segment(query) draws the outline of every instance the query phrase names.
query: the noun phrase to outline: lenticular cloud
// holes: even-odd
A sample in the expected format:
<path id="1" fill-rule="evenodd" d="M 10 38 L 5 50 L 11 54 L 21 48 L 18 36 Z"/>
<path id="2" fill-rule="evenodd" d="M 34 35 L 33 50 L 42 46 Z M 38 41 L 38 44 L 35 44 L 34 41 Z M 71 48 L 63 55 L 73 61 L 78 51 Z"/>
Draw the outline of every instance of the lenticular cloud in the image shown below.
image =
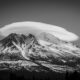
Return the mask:
<path id="1" fill-rule="evenodd" d="M 38 22 L 27 21 L 25 22 L 17 22 L 10 24 L 3 26 L 5 27 L 0 28 L 0 32 L 2 36 L 6 36 L 12 33 L 18 33 L 25 34 L 29 34 L 30 33 L 36 35 L 34 36 L 38 36 L 40 33 L 45 32 L 57 37 L 58 38 L 65 41 L 74 41 L 78 39 L 79 37 L 75 34 L 71 32 L 70 32 L 65 29 L 64 28 L 49 24 Z"/>

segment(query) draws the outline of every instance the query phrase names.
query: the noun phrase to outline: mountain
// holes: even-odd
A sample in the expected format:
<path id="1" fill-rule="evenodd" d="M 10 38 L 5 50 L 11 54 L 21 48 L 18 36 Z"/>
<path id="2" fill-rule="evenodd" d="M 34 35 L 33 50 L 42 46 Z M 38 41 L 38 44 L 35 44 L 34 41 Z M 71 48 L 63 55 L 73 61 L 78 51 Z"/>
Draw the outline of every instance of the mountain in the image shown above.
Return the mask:
<path id="1" fill-rule="evenodd" d="M 9 36 L 7 36 L 7 37 L 0 41 L 0 52 L 2 56 L 3 54 L 6 54 L 6 55 L 8 54 L 12 56 L 12 55 L 18 56 L 19 57 L 20 55 L 23 55 L 22 53 L 24 53 L 23 51 L 27 51 L 27 49 L 26 48 L 29 48 L 31 46 L 31 43 L 32 43 L 32 46 L 34 44 L 38 45 L 38 43 L 35 37 L 34 37 L 34 35 L 30 34 L 27 36 L 22 34 L 15 34 L 15 33 L 10 34 Z M 15 55 L 15 52 L 17 55 Z M 24 49 L 22 50 L 22 49 Z M 26 49 L 26 50 L 25 50 Z M 18 53 L 18 54 L 17 53 Z M 12 54 L 12 55 L 11 54 Z M 19 56 L 18 56 L 19 55 Z"/>
<path id="2" fill-rule="evenodd" d="M 5 68 L 8 69 L 18 69 L 16 70 L 24 68 L 25 70 L 32 71 L 49 71 L 58 72 L 62 73 L 67 71 L 72 72 L 76 70 L 76 71 L 80 72 L 80 49 L 79 47 L 75 45 L 71 42 L 62 41 L 57 38 L 56 39 L 55 35 L 52 41 L 52 43 L 48 44 L 46 43 L 50 43 L 48 41 L 44 40 L 39 40 L 32 34 L 27 35 L 21 34 L 19 34 L 13 33 L 9 35 L 0 41 L 0 70 L 4 70 Z"/>

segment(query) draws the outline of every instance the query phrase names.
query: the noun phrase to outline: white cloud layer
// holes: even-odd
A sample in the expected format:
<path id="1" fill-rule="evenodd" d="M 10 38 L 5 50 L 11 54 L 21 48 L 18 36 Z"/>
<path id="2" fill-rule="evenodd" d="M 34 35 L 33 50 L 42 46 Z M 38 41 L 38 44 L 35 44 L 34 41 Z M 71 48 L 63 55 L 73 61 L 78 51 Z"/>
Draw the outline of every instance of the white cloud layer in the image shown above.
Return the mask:
<path id="1" fill-rule="evenodd" d="M 79 37 L 74 33 L 70 32 L 65 29 L 61 27 L 49 24 L 38 22 L 27 21 L 25 22 L 17 22 L 7 25 L 3 26 L 5 27 L 0 28 L 0 32 L 2 36 L 6 36 L 10 34 L 11 33 L 21 33 L 26 34 L 24 33 L 28 34 L 26 33 L 31 33 L 35 35 L 36 36 L 41 33 L 44 32 L 50 33 L 50 34 L 55 36 L 60 39 L 66 41 L 73 41 L 78 40 Z"/>

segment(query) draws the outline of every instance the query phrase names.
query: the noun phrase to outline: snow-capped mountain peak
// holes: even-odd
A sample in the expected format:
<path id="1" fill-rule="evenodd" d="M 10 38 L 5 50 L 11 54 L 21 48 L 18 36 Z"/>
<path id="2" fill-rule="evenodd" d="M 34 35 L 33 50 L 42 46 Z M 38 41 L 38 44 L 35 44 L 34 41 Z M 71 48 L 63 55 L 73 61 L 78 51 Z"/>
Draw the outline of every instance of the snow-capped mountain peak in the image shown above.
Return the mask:
<path id="1" fill-rule="evenodd" d="M 32 34 L 27 35 L 21 34 L 11 33 L 13 34 L 11 34 L 3 39 L 3 40 L 0 41 L 0 60 L 3 61 L 12 61 L 16 60 L 17 61 L 21 60 L 24 61 L 24 60 L 29 61 L 33 63 L 37 62 L 36 63 L 39 67 L 39 64 L 48 68 L 54 71 L 55 66 L 53 65 L 60 66 L 60 67 L 64 72 L 63 66 L 64 68 L 67 66 L 69 67 L 65 70 L 68 70 L 70 68 L 75 70 L 76 69 L 77 69 L 77 65 L 79 65 L 80 53 L 80 48 L 76 47 L 77 46 L 72 44 L 74 43 L 66 42 L 62 41 L 58 39 L 58 41 L 56 37 L 53 38 L 54 42 L 51 42 L 53 43 L 47 41 L 46 39 L 44 40 L 39 40 Z M 60 68 L 58 67 L 55 69 L 57 70 Z M 75 66 L 76 68 L 72 67 Z M 25 65 L 27 65 L 26 63 Z M 62 65 L 62 69 L 61 67 Z M 55 39 L 57 40 L 54 40 Z M 70 65 L 71 64 L 73 65 Z"/>

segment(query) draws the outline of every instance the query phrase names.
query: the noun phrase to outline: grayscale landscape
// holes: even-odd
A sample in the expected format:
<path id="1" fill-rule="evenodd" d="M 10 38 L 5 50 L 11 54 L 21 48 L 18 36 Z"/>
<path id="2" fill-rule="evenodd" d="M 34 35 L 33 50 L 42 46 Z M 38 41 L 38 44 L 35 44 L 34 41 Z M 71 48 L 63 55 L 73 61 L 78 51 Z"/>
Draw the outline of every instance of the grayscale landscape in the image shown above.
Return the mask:
<path id="1" fill-rule="evenodd" d="M 44 0 L 25 0 L 27 1 L 21 0 L 5 0 L 7 1 L 1 0 L 0 3 L 0 80 L 21 80 L 19 79 L 26 80 L 80 80 L 80 26 L 80 1 L 76 0 L 50 0 L 52 1 Z"/>

